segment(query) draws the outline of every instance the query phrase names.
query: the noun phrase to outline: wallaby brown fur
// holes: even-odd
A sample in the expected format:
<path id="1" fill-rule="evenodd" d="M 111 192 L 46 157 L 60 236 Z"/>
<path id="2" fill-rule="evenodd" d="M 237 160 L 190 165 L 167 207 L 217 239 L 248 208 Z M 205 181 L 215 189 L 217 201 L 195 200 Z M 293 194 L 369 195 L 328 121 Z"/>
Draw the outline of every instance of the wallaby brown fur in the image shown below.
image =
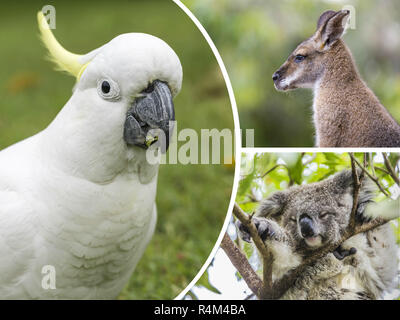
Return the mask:
<path id="1" fill-rule="evenodd" d="M 344 25 L 347 21 L 350 12 L 346 10 L 336 12 L 332 11 L 324 12 L 319 19 L 317 25 L 317 30 L 314 35 L 300 44 L 292 53 L 286 61 L 273 76 L 274 83 L 277 90 L 287 90 L 299 88 L 312 88 L 314 92 L 313 110 L 314 114 L 314 123 L 316 130 L 316 146 L 321 147 L 400 147 L 400 127 L 374 94 L 361 79 L 349 50 L 340 38 L 344 32 Z"/>

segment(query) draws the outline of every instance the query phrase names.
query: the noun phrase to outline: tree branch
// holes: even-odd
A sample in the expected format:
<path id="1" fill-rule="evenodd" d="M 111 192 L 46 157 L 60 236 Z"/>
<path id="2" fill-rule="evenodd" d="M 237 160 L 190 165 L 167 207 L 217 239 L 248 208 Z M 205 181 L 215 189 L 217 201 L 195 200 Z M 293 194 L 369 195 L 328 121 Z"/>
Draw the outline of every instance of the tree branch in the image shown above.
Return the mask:
<path id="1" fill-rule="evenodd" d="M 371 175 L 365 167 L 361 165 L 358 161 L 353 155 L 354 154 L 349 153 L 351 160 L 355 162 L 360 169 L 377 185 L 380 190 L 385 196 L 389 197 L 389 194 L 384 189 L 380 183 L 378 178 Z"/>
<path id="2" fill-rule="evenodd" d="M 221 247 L 227 255 L 235 268 L 236 268 L 241 275 L 248 286 L 257 296 L 262 287 L 262 281 L 253 269 L 249 263 L 247 258 L 231 239 L 227 233 L 225 233 L 223 239 L 221 243 Z"/>
<path id="3" fill-rule="evenodd" d="M 242 222 L 243 225 L 248 229 L 251 236 L 257 248 L 260 252 L 260 253 L 264 255 L 268 255 L 268 251 L 260 237 L 259 237 L 257 229 L 253 223 L 251 219 L 252 217 L 247 215 L 240 207 L 236 202 L 233 209 L 233 212 L 237 219 Z"/>
<path id="4" fill-rule="evenodd" d="M 390 163 L 390 162 L 386 153 L 382 153 L 384 158 L 384 162 L 387 169 L 389 173 L 389 174 L 398 186 L 400 186 L 400 180 L 398 176 L 396 174 L 394 169 Z"/>
<path id="5" fill-rule="evenodd" d="M 287 171 L 289 180 L 289 186 L 292 186 L 294 183 L 293 179 L 292 179 L 290 171 L 288 167 L 284 164 L 278 164 L 272 167 L 272 168 L 268 170 L 260 176 L 256 177 L 262 179 L 267 175 L 276 169 L 280 167 L 284 167 Z"/>
<path id="6" fill-rule="evenodd" d="M 262 287 L 256 293 L 258 297 L 264 296 L 264 292 L 268 292 L 272 290 L 273 283 L 272 280 L 272 269 L 273 257 L 269 249 L 265 245 L 259 236 L 257 229 L 251 220 L 253 216 L 248 216 L 239 206 L 236 202 L 233 211 L 234 214 L 249 231 L 254 243 L 256 246 L 262 257 L 263 263 L 263 276 Z"/>
<path id="7" fill-rule="evenodd" d="M 358 203 L 359 194 L 361 185 L 361 181 L 363 173 L 363 171 L 359 178 L 357 171 L 355 163 L 356 159 L 355 159 L 353 154 L 349 152 L 349 155 L 351 159 L 351 164 L 353 180 L 353 203 L 349 221 L 349 224 L 347 230 L 350 232 L 354 230 L 355 229 L 356 219 L 356 215 Z"/>
<path id="8" fill-rule="evenodd" d="M 315 159 L 317 154 L 315 153 L 313 153 L 312 157 L 310 159 L 303 163 L 303 167 L 305 167 L 309 164 L 313 162 Z"/>
<path id="9" fill-rule="evenodd" d="M 375 169 L 373 170 L 378 170 L 388 175 L 390 175 L 390 173 L 386 170 L 380 167 L 376 166 L 372 167 Z"/>

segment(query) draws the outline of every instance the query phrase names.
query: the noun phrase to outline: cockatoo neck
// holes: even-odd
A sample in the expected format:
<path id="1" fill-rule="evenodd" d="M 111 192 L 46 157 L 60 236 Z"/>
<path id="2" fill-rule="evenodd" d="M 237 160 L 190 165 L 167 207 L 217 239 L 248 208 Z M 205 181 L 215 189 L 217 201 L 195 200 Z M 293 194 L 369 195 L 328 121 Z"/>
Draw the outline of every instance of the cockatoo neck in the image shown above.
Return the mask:
<path id="1" fill-rule="evenodd" d="M 149 163 L 146 159 L 146 150 L 136 147 L 128 147 L 123 138 L 123 129 L 126 109 L 117 103 L 109 113 L 110 102 L 106 102 L 102 105 L 97 101 L 93 101 L 89 96 L 98 96 L 94 89 L 82 91 L 75 91 L 70 99 L 46 130 L 42 132 L 41 139 L 45 140 L 43 144 L 45 150 L 41 150 L 41 153 L 49 154 L 49 165 L 62 166 L 58 169 L 71 175 L 86 179 L 93 182 L 103 184 L 110 183 L 119 175 L 130 175 L 135 178 L 139 177 L 141 183 L 148 183 L 157 177 L 158 165 Z M 93 102 L 99 110 L 93 115 Z"/>

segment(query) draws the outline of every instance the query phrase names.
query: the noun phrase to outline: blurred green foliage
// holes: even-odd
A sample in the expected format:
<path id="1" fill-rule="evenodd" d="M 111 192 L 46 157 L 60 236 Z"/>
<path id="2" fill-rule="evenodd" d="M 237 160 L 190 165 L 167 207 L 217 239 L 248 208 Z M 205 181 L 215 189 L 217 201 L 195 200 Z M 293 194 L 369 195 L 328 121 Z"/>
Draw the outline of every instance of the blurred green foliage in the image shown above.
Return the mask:
<path id="1" fill-rule="evenodd" d="M 184 80 L 181 93 L 175 100 L 176 114 L 179 129 L 192 128 L 199 132 L 201 128 L 233 129 L 233 116 L 225 84 L 214 55 L 198 29 L 180 8 L 171 1 L 98 1 L 94 2 L 70 1 L 23 1 L 2 3 L 0 37 L 1 48 L 0 55 L 1 74 L 0 83 L 0 150 L 42 130 L 48 125 L 69 98 L 75 80 L 71 77 L 53 70 L 53 65 L 45 60 L 46 52 L 39 40 L 36 18 L 36 13 L 47 3 L 56 7 L 56 29 L 54 33 L 64 47 L 74 53 L 85 53 L 102 45 L 121 33 L 134 32 L 150 33 L 166 41 L 180 57 L 184 72 Z M 160 169 L 157 199 L 158 209 L 158 223 L 154 236 L 128 285 L 120 295 L 119 299 L 170 299 L 176 297 L 192 280 L 206 260 L 216 241 L 226 215 L 233 182 L 233 166 L 213 165 L 162 165 Z"/>
<path id="2" fill-rule="evenodd" d="M 321 13 L 328 9 L 339 10 L 345 5 L 352 5 L 356 12 L 356 29 L 349 29 L 344 37 L 345 42 L 350 48 L 363 78 L 394 117 L 400 122 L 400 23 L 400 0 L 350 0 L 346 1 L 290 0 L 245 0 L 183 0 L 204 26 L 214 41 L 226 65 L 235 92 L 242 129 L 255 128 L 255 146 L 314 146 L 314 132 L 311 116 L 312 95 L 311 90 L 300 89 L 286 93 L 278 92 L 274 89 L 271 77 L 299 43 L 312 35 L 315 30 L 317 21 Z"/>
<path id="3" fill-rule="evenodd" d="M 332 175 L 345 169 L 351 169 L 350 156 L 346 153 L 333 153 L 331 152 L 323 153 L 248 153 L 242 153 L 241 168 L 241 177 L 236 198 L 236 202 L 240 205 L 243 210 L 250 213 L 257 207 L 260 200 L 279 190 L 282 190 L 294 185 L 307 184 L 320 181 L 325 179 Z M 366 163 L 372 175 L 369 159 L 373 160 L 375 174 L 386 191 L 390 194 L 395 190 L 399 190 L 392 178 L 387 173 L 376 168 L 386 169 L 381 154 L 372 153 L 368 153 Z M 400 160 L 400 154 L 392 152 L 389 156 L 390 161 L 395 169 L 399 170 L 398 164 Z M 362 164 L 364 161 L 364 153 L 354 153 L 356 159 Z M 381 200 L 385 198 L 384 194 L 379 192 L 377 200 Z"/>

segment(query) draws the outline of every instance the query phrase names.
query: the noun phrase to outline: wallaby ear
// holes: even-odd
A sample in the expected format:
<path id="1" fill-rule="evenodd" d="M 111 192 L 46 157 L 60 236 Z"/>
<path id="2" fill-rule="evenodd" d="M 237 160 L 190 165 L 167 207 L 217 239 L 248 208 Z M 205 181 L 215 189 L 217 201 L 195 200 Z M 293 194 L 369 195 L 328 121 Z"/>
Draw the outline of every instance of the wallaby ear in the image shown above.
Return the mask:
<path id="1" fill-rule="evenodd" d="M 285 205 L 287 200 L 287 196 L 285 192 L 283 191 L 279 191 L 275 193 L 272 196 L 261 202 L 261 203 L 257 210 L 256 215 L 256 216 L 267 217 L 272 217 L 274 218 L 280 216 L 283 212 L 284 205 Z"/>
<path id="2" fill-rule="evenodd" d="M 321 14 L 321 15 L 318 20 L 317 25 L 317 31 L 319 30 L 321 26 L 326 24 L 326 22 L 336 14 L 336 11 L 330 10 L 328 10 Z"/>
<path id="3" fill-rule="evenodd" d="M 345 29 L 345 26 L 350 15 L 350 10 L 342 10 L 337 12 L 331 11 L 327 11 L 322 14 L 319 19 L 317 25 L 316 39 L 318 43 L 319 50 L 323 51 L 327 50 L 338 40 L 339 40 L 344 33 Z"/>

